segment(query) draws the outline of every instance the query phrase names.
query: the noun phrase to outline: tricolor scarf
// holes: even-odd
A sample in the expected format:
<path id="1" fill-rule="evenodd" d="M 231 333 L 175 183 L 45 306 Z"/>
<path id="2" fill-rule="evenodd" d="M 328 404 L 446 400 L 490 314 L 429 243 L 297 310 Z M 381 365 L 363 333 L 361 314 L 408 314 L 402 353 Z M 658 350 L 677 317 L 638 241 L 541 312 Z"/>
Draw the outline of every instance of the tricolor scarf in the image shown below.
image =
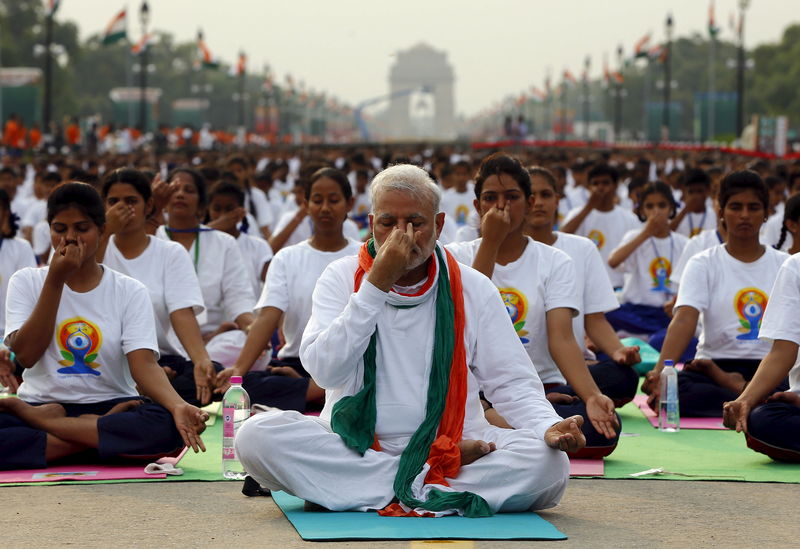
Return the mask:
<path id="1" fill-rule="evenodd" d="M 424 483 L 450 486 L 445 477 L 457 478 L 461 461 L 459 444 L 462 439 L 467 388 L 467 370 L 464 337 L 465 318 L 460 270 L 453 256 L 445 250 L 446 262 L 441 251 L 437 245 L 434 260 L 429 262 L 428 279 L 414 296 L 423 296 L 436 283 L 435 325 L 434 342 L 425 417 L 402 453 L 393 488 L 399 501 L 411 509 L 420 508 L 434 512 L 457 508 L 467 517 L 491 516 L 492 512 L 484 498 L 470 492 L 446 492 L 432 489 L 426 502 L 413 497 L 411 486 L 427 461 L 430 467 Z M 380 446 L 375 434 L 376 416 L 376 361 L 377 327 L 364 354 L 364 387 L 355 395 L 342 398 L 333 406 L 331 422 L 332 430 L 340 435 L 346 444 L 363 455 L 370 448 L 380 452 Z M 363 245 L 359 253 L 359 265 L 355 275 L 355 291 L 359 288 L 364 276 L 371 269 L 376 252 L 373 239 Z M 383 515 L 398 516 L 419 516 L 412 511 L 408 513 L 395 503 L 378 512 Z"/>

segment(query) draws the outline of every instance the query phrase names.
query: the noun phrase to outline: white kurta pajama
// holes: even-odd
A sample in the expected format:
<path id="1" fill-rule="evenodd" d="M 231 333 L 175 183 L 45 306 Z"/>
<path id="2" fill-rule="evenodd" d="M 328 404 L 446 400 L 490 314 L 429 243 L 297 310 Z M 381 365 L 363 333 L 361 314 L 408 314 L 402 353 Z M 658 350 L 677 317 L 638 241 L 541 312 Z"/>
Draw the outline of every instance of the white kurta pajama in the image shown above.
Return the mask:
<path id="1" fill-rule="evenodd" d="M 326 404 L 319 419 L 279 410 L 258 415 L 244 423 L 236 438 L 236 451 L 246 470 L 264 487 L 283 490 L 333 510 L 366 510 L 383 508 L 395 498 L 393 484 L 402 452 L 424 418 L 434 336 L 436 282 L 417 307 L 400 309 L 389 304 L 394 295 L 383 292 L 364 279 L 358 292 L 353 293 L 357 257 L 346 257 L 331 264 L 321 276 L 314 291 L 312 316 L 306 328 L 300 351 L 301 360 L 316 382 L 326 390 Z M 457 478 L 448 480 L 451 486 L 422 485 L 429 466 L 425 465 L 411 487 L 415 498 L 424 501 L 430 488 L 446 491 L 470 491 L 484 498 L 493 512 L 548 508 L 556 505 L 563 494 L 569 474 L 566 454 L 548 447 L 542 439 L 546 430 L 561 419 L 544 396 L 543 387 L 511 324 L 496 288 L 485 276 L 461 264 L 466 324 L 464 333 L 468 370 L 468 383 L 463 438 L 496 442 L 497 450 L 462 468 Z M 333 405 L 343 397 L 355 394 L 363 387 L 363 354 L 376 327 L 378 331 L 376 368 L 376 433 L 383 451 L 368 449 L 363 456 L 346 446 L 339 435 L 331 431 L 330 422 Z M 487 397 L 516 430 L 496 428 L 485 421 L 477 387 L 482 386 Z"/>

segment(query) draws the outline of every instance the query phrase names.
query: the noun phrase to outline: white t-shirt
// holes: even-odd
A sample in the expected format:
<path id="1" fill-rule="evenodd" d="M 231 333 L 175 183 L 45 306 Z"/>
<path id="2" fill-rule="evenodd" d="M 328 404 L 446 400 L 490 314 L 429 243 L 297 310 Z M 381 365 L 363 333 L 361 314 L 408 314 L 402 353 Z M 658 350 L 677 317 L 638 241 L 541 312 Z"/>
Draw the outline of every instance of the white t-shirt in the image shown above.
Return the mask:
<path id="1" fill-rule="evenodd" d="M 781 267 L 771 292 L 771 298 L 762 321 L 759 337 L 769 342 L 779 339 L 789 341 L 800 345 L 800 322 L 798 322 L 798 311 L 800 311 L 800 254 L 795 254 L 785 261 Z M 789 374 L 790 390 L 800 394 L 800 352 L 794 366 Z"/>
<path id="2" fill-rule="evenodd" d="M 708 230 L 715 230 L 717 226 L 717 217 L 713 209 L 707 207 L 705 211 L 700 213 L 687 212 L 675 231 L 676 232 L 690 238 L 697 236 L 703 231 Z"/>
<path id="3" fill-rule="evenodd" d="M 661 307 L 676 292 L 678 285 L 676 281 L 672 279 L 673 266 L 682 253 L 688 241 L 687 236 L 672 232 L 668 237 L 662 238 L 650 237 L 628 256 L 616 269 L 624 273 L 624 282 L 622 292 L 622 302 L 657 307 Z M 640 234 L 641 229 L 635 229 L 625 234 L 620 246 L 629 242 Z"/>
<path id="4" fill-rule="evenodd" d="M 144 284 L 148 290 L 155 318 L 159 350 L 161 354 L 188 357 L 172 326 L 170 314 L 183 308 L 192 308 L 196 316 L 205 310 L 199 282 L 191 261 L 181 244 L 149 236 L 148 246 L 138 257 L 127 260 L 115 245 L 115 235 L 109 239 L 103 263 L 108 267 L 133 278 Z"/>
<path id="5" fill-rule="evenodd" d="M 582 305 L 579 293 L 576 288 L 576 277 L 573 262 L 567 254 L 553 247 L 545 245 L 527 237 L 528 243 L 519 259 L 506 265 L 495 264 L 492 281 L 499 290 L 516 332 L 532 361 L 543 383 L 563 383 L 564 379 L 549 352 L 546 316 L 546 312 L 561 307 L 573 309 L 575 315 L 579 314 Z M 471 266 L 482 239 L 469 242 L 452 244 L 447 247 L 459 262 Z"/>
<path id="6" fill-rule="evenodd" d="M 159 356 L 153 314 L 145 286 L 139 282 L 109 268 L 105 268 L 99 285 L 87 292 L 74 292 L 65 284 L 58 308 L 52 339 L 42 357 L 30 368 L 26 368 L 18 392 L 19 397 L 28 402 L 91 403 L 138 395 L 125 355 L 135 350 L 147 349 Z M 22 327 L 28 319 L 37 303 L 49 268 L 23 268 L 13 276 L 9 285 L 5 338 Z"/>
<path id="7" fill-rule="evenodd" d="M 609 312 L 618 308 L 619 304 L 609 279 L 599 252 L 593 242 L 584 237 L 571 234 L 556 232 L 557 239 L 552 246 L 563 251 L 572 259 L 575 270 L 575 280 L 577 292 L 581 299 L 581 311 L 573 320 L 573 331 L 577 342 L 586 355 L 584 315 Z"/>
<path id="8" fill-rule="evenodd" d="M 627 232 L 641 227 L 641 223 L 633 213 L 618 206 L 614 206 L 613 210 L 606 212 L 602 212 L 596 209 L 592 210 L 574 233 L 588 238 L 596 244 L 604 263 L 611 282 L 614 287 L 622 286 L 623 282 L 622 273 L 610 268 L 607 263 L 609 257 L 613 249 L 617 247 Z M 580 212 L 582 206 L 575 208 L 570 212 L 564 222 L 565 225 Z"/>
<path id="9" fill-rule="evenodd" d="M 466 242 L 474 240 L 480 237 L 479 230 L 475 227 L 468 225 L 460 227 L 456 233 L 455 242 Z"/>
<path id="10" fill-rule="evenodd" d="M 273 211 L 266 194 L 259 188 L 251 186 L 249 190 L 245 192 L 245 208 L 247 212 L 251 212 L 250 204 L 251 202 L 255 211 L 255 217 L 259 227 L 272 227 L 274 224 Z"/>
<path id="11" fill-rule="evenodd" d="M 244 233 L 240 233 L 236 240 L 241 255 L 252 287 L 254 296 L 260 295 L 263 286 L 261 275 L 264 265 L 272 259 L 273 253 L 271 248 L 268 242 L 261 238 L 254 237 Z"/>
<path id="12" fill-rule="evenodd" d="M 199 281 L 206 310 L 206 322 L 200 322 L 201 331 L 205 333 L 214 331 L 224 322 L 233 322 L 240 315 L 252 311 L 255 298 L 252 287 L 249 283 L 244 263 L 235 240 L 232 236 L 220 231 L 201 226 L 201 231 L 197 233 L 197 238 L 189 250 L 184 249 L 194 263 L 195 270 Z M 160 226 L 155 236 L 165 240 L 170 240 L 164 226 Z"/>
<path id="13" fill-rule="evenodd" d="M 283 329 L 285 344 L 279 351 L 277 358 L 298 357 L 302 333 L 311 315 L 312 296 L 317 279 L 329 264 L 339 258 L 359 254 L 360 242 L 348 239 L 348 244 L 337 252 L 326 252 L 315 249 L 306 241 L 279 250 L 271 261 L 264 287 L 256 306 L 256 310 L 269 306 L 279 309 L 284 312 Z"/>
<path id="14" fill-rule="evenodd" d="M 47 215 L 47 201 L 42 199 L 34 199 L 29 202 L 23 216 L 21 214 L 20 225 L 22 227 L 33 227 L 38 223 L 46 219 Z"/>
<path id="15" fill-rule="evenodd" d="M 306 216 L 296 228 L 284 245 L 285 247 L 297 244 L 306 240 L 312 236 L 313 232 L 313 222 L 310 216 Z M 359 229 L 356 223 L 349 219 L 346 219 L 343 224 L 342 230 L 344 237 L 350 239 L 358 241 L 361 239 Z M 291 221 L 296 212 L 290 211 L 283 214 L 280 218 L 272 234 L 275 235 L 280 233 Z"/>
<path id="16" fill-rule="evenodd" d="M 474 204 L 475 197 L 474 184 L 468 182 L 466 191 L 460 194 L 454 187 L 443 191 L 440 206 L 440 211 L 445 212 L 447 216 L 452 218 L 458 227 L 465 226 L 468 222 L 470 214 L 474 211 Z"/>
<path id="17" fill-rule="evenodd" d="M 0 332 L 4 331 L 5 323 L 5 306 L 8 286 L 10 279 L 15 272 L 26 267 L 36 267 L 37 263 L 30 245 L 25 239 L 18 238 L 0 238 Z"/>
<path id="18" fill-rule="evenodd" d="M 680 284 L 682 275 L 688 261 L 695 255 L 707 249 L 724 243 L 720 235 L 716 229 L 709 229 L 702 232 L 688 241 L 673 268 L 671 277 L 674 283 Z"/>
<path id="19" fill-rule="evenodd" d="M 769 342 L 759 341 L 759 326 L 780 266 L 789 255 L 767 247 L 759 259 L 750 263 L 744 263 L 732 257 L 727 251 L 725 245 L 718 245 L 701 252 L 690 259 L 683 274 L 675 307 L 690 306 L 700 311 L 703 327 L 697 348 L 697 358 L 727 358 L 762 359 L 770 349 Z"/>
<path id="20" fill-rule="evenodd" d="M 46 220 L 42 220 L 33 227 L 32 238 L 33 251 L 37 256 L 41 256 L 47 253 L 51 248 L 51 240 L 50 227 Z"/>

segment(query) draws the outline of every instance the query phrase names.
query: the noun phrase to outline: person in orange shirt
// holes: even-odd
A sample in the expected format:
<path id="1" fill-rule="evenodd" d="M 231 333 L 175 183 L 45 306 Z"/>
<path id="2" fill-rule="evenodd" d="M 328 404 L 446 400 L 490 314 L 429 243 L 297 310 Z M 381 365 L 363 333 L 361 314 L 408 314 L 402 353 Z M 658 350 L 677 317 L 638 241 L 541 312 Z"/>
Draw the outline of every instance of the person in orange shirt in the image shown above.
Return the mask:
<path id="1" fill-rule="evenodd" d="M 65 135 L 68 147 L 73 150 L 77 150 L 80 145 L 81 134 L 77 119 L 73 117 L 68 125 L 65 130 Z"/>
<path id="2" fill-rule="evenodd" d="M 28 132 L 27 147 L 30 149 L 37 149 L 41 143 L 42 135 L 41 130 L 39 127 L 38 123 L 34 122 Z"/>
<path id="3" fill-rule="evenodd" d="M 19 130 L 21 126 L 18 117 L 16 113 L 12 113 L 5 124 L 4 128 L 2 144 L 8 148 L 17 149 L 17 141 Z"/>

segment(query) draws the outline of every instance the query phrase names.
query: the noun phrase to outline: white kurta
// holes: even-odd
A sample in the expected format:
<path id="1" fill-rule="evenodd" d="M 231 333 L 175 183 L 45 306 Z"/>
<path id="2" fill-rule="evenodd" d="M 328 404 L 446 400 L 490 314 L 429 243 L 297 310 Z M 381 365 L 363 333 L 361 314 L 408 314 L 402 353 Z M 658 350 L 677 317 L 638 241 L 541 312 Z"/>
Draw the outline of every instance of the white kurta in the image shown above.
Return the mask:
<path id="1" fill-rule="evenodd" d="M 269 489 L 281 489 L 334 510 L 383 508 L 395 497 L 392 486 L 401 453 L 424 417 L 434 331 L 435 299 L 427 299 L 414 308 L 398 309 L 388 303 L 389 296 L 364 279 L 358 292 L 353 293 L 357 257 L 346 257 L 331 264 L 321 276 L 314 291 L 312 315 L 304 334 L 299 357 L 318 384 L 326 389 L 326 405 L 319 419 L 290 412 L 268 412 L 248 420 L 237 435 L 236 451 L 248 473 Z M 546 446 L 542 439 L 546 430 L 560 419 L 544 396 L 543 386 L 510 322 L 497 290 L 487 278 L 468 267 L 461 266 L 466 322 L 464 337 L 469 371 L 463 438 L 496 442 L 498 450 L 463 468 L 450 487 L 435 486 L 443 491 L 466 490 L 480 494 L 494 511 L 552 507 L 560 500 L 568 477 L 567 455 Z M 376 386 L 377 410 L 376 432 L 383 451 L 368 450 L 363 456 L 345 446 L 340 437 L 331 431 L 329 423 L 333 406 L 340 398 L 357 393 L 363 386 L 363 354 L 376 327 L 378 331 Z M 487 424 L 478 395 L 479 385 L 500 414 L 517 429 L 505 430 Z M 424 500 L 428 487 L 422 485 L 427 465 L 414 482 L 413 495 Z"/>

